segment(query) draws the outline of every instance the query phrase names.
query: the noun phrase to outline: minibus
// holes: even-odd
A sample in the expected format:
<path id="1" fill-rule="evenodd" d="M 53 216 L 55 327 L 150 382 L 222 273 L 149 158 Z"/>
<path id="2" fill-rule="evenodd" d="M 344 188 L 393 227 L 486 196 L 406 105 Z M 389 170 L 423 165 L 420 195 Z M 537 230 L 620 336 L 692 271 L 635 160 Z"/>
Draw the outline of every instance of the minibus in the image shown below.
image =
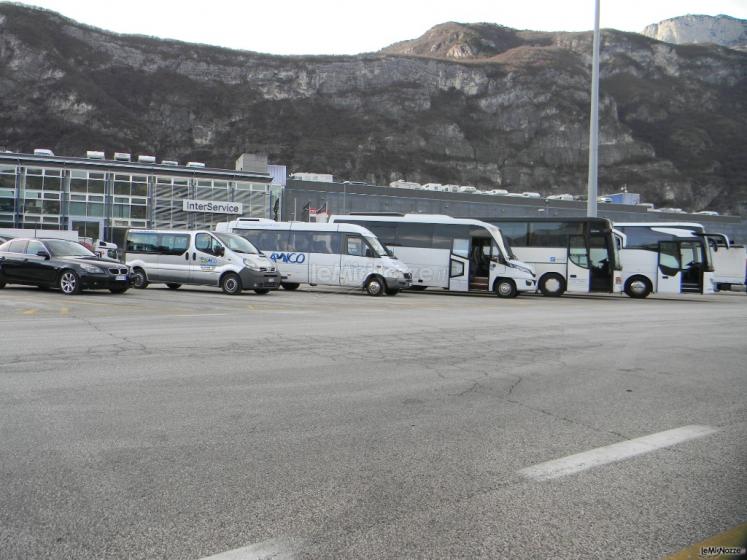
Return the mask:
<path id="1" fill-rule="evenodd" d="M 401 290 L 410 287 L 412 276 L 407 266 L 392 256 L 371 231 L 357 225 L 295 222 L 277 222 L 266 219 L 240 218 L 236 220 L 216 224 L 215 232 L 230 232 L 242 236 L 260 249 L 272 262 L 276 263 L 282 276 L 281 284 L 285 289 L 296 290 L 300 284 L 357 287 L 363 288 L 370 296 L 395 295 Z"/>
<path id="2" fill-rule="evenodd" d="M 412 270 L 414 289 L 438 288 L 455 292 L 494 292 L 499 298 L 514 298 L 519 292 L 536 291 L 535 271 L 531 266 L 518 260 L 505 243 L 499 228 L 481 221 L 472 219 L 459 219 L 444 215 L 410 214 L 352 214 L 330 216 L 330 223 L 346 223 L 360 225 L 373 232 L 402 261 Z"/>
<path id="3" fill-rule="evenodd" d="M 242 237 L 228 233 L 219 233 L 202 230 L 195 231 L 130 229 L 127 233 L 125 247 L 125 261 L 132 270 L 133 284 L 135 288 L 145 289 L 150 283 L 163 283 L 171 289 L 177 289 L 185 284 L 221 287 L 225 294 L 236 295 L 245 290 L 253 290 L 258 294 L 265 294 L 279 286 L 280 276 L 276 265 L 258 251 L 252 244 Z"/>

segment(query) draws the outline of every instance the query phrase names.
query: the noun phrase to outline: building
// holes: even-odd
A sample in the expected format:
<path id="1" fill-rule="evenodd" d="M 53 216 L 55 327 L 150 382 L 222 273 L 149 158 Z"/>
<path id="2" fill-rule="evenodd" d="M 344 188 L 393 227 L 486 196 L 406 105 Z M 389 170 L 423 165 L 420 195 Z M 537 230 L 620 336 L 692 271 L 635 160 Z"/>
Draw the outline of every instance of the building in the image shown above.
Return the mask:
<path id="1" fill-rule="evenodd" d="M 0 154 L 0 228 L 25 228 L 75 230 L 82 236 L 114 242 L 122 246 L 126 230 L 132 227 L 185 228 L 210 228 L 217 222 L 238 217 L 274 218 L 280 216 L 282 186 L 273 184 L 265 159 L 242 155 L 237 162 L 237 170 L 207 168 L 195 161 L 183 166 L 172 162 L 155 163 L 155 158 L 142 155 L 137 162 L 131 161 L 129 154 L 116 153 L 117 159 L 106 160 L 100 152 L 88 152 L 89 157 L 59 157 L 40 149 L 36 155 L 5 152 Z"/>

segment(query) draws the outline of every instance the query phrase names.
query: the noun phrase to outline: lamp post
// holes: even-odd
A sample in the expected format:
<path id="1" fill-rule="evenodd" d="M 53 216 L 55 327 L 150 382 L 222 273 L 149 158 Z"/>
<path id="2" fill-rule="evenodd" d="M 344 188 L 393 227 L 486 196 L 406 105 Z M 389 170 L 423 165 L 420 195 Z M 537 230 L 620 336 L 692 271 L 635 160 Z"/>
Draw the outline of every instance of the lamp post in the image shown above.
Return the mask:
<path id="1" fill-rule="evenodd" d="M 599 60 L 600 38 L 599 22 L 600 20 L 600 0 L 595 0 L 595 23 L 593 41 L 592 76 L 590 123 L 589 157 L 588 182 L 587 217 L 597 217 L 598 170 L 598 137 L 599 121 L 598 112 L 599 90 Z"/>

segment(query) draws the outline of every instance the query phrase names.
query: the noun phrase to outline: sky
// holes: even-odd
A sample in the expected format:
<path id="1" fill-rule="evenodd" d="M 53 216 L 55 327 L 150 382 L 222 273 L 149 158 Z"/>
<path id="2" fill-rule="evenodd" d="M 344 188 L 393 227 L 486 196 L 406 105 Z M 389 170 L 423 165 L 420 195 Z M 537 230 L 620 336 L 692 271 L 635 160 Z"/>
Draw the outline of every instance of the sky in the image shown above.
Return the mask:
<path id="1" fill-rule="evenodd" d="M 449 21 L 466 23 L 489 22 L 514 28 L 547 31 L 580 31 L 593 29 L 595 0 L 367 0 L 193 0 L 128 0 L 121 2 L 106 0 L 30 0 L 22 3 L 47 8 L 78 21 L 115 32 L 139 34 L 273 54 L 354 54 L 376 51 L 395 42 L 418 37 L 432 26 Z M 747 20 L 747 0 L 601 0 L 600 18 L 602 27 L 641 32 L 646 25 L 685 14 L 728 15 Z"/>

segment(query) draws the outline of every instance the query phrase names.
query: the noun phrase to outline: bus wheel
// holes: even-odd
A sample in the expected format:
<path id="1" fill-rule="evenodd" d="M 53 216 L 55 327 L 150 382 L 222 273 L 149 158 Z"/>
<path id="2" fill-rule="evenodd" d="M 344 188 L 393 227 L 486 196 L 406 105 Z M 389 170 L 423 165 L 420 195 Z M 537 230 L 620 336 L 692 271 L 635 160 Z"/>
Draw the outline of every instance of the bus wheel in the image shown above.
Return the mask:
<path id="1" fill-rule="evenodd" d="M 398 288 L 386 288 L 385 293 L 389 296 L 396 296 L 400 291 L 400 289 Z"/>
<path id="2" fill-rule="evenodd" d="M 241 293 L 242 289 L 242 283 L 240 278 L 237 274 L 233 273 L 228 273 L 223 276 L 221 283 L 221 287 L 224 293 L 231 295 L 236 295 Z"/>
<path id="3" fill-rule="evenodd" d="M 539 290 L 544 296 L 553 297 L 559 297 L 565 292 L 566 288 L 565 280 L 559 274 L 553 273 L 543 275 L 539 282 Z"/>
<path id="4" fill-rule="evenodd" d="M 143 270 L 138 268 L 138 269 L 133 270 L 132 274 L 134 287 L 138 289 L 145 289 L 149 284 L 146 274 Z"/>
<path id="5" fill-rule="evenodd" d="M 652 292 L 652 286 L 650 281 L 646 277 L 640 276 L 633 276 L 626 281 L 624 290 L 627 295 L 632 298 L 645 298 Z"/>
<path id="6" fill-rule="evenodd" d="M 365 286 L 365 290 L 369 295 L 374 297 L 381 296 L 385 289 L 384 285 L 381 279 L 375 276 L 373 276 L 366 282 Z"/>
<path id="7" fill-rule="evenodd" d="M 299 283 L 289 283 L 283 282 L 285 283 L 281 283 L 282 288 L 286 290 L 291 291 L 298 289 L 300 285 Z"/>
<path id="8" fill-rule="evenodd" d="M 517 296 L 518 294 L 515 283 L 510 279 L 499 278 L 495 281 L 494 290 L 497 296 L 501 298 L 512 298 Z"/>

